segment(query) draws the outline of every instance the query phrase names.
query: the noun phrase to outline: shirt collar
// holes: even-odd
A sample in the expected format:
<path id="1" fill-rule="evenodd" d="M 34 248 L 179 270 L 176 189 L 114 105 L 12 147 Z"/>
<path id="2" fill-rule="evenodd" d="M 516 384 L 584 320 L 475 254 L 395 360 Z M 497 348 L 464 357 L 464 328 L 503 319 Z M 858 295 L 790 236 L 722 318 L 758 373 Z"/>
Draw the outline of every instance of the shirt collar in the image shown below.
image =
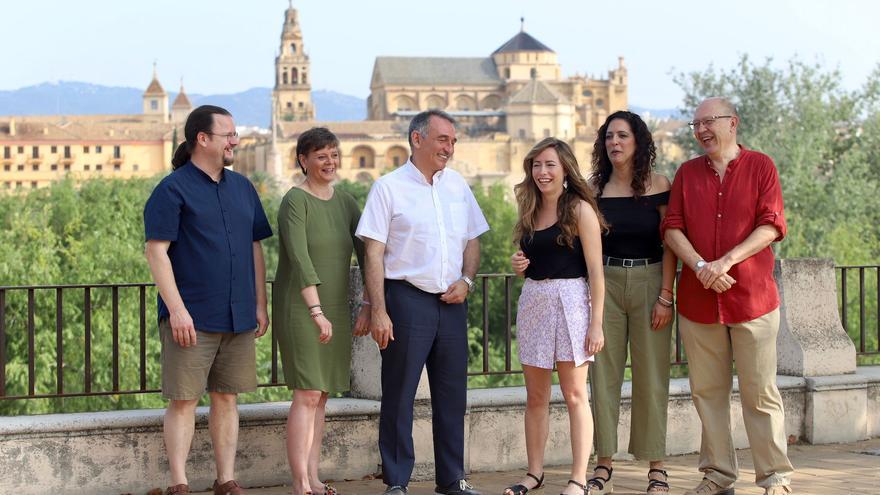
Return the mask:
<path id="1" fill-rule="evenodd" d="M 736 158 L 730 161 L 727 166 L 727 170 L 731 170 L 737 166 L 748 150 L 744 145 L 738 144 L 740 151 Z M 706 153 L 704 162 L 708 168 L 714 171 L 710 157 Z"/>
<path id="2" fill-rule="evenodd" d="M 407 161 L 403 166 L 407 174 L 415 180 L 422 184 L 430 185 L 422 173 L 414 164 L 411 157 Z M 433 180 L 436 181 L 442 180 L 446 168 L 443 169 L 437 172 L 433 175 Z"/>
<path id="3" fill-rule="evenodd" d="M 220 177 L 219 181 L 215 182 L 213 178 L 202 170 L 191 161 L 193 160 L 189 160 L 183 167 L 183 169 L 190 169 L 190 173 L 194 174 L 213 184 L 224 182 L 226 177 L 225 171 L 225 167 L 221 171 Z"/>

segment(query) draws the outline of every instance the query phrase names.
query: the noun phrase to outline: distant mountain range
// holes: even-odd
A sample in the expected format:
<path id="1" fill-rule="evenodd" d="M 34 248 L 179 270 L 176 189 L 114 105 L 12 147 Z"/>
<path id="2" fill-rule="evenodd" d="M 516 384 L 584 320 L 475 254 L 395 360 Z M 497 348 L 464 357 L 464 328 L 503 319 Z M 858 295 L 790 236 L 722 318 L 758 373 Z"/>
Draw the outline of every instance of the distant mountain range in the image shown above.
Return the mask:
<path id="1" fill-rule="evenodd" d="M 142 112 L 142 101 L 143 89 L 107 86 L 78 82 L 61 81 L 36 85 L 8 91 L 0 91 L 0 115 L 75 115 L 98 114 L 137 114 Z M 253 88 L 237 93 L 212 95 L 186 94 L 194 106 L 207 103 L 215 104 L 226 108 L 233 114 L 238 125 L 269 127 L 272 89 L 268 88 Z M 316 108 L 318 121 L 362 120 L 366 118 L 366 103 L 364 99 L 330 91 L 312 91 L 312 98 Z M 169 107 L 176 96 L 177 92 L 169 92 Z"/>
<path id="2" fill-rule="evenodd" d="M 124 87 L 114 87 L 80 82 L 60 81 L 29 86 L 15 90 L 0 91 L 0 115 L 75 115 L 98 114 L 141 114 L 143 89 Z M 207 103 L 215 104 L 226 108 L 233 114 L 238 125 L 269 127 L 272 89 L 268 88 L 252 88 L 238 93 L 209 95 L 187 94 L 194 106 Z M 320 121 L 355 121 L 366 119 L 366 100 L 361 98 L 330 91 L 318 90 L 311 93 L 316 109 L 316 118 Z M 678 109 L 651 109 L 633 106 L 631 110 L 640 114 L 662 119 L 676 116 Z M 177 94 L 169 92 L 169 107 Z"/>

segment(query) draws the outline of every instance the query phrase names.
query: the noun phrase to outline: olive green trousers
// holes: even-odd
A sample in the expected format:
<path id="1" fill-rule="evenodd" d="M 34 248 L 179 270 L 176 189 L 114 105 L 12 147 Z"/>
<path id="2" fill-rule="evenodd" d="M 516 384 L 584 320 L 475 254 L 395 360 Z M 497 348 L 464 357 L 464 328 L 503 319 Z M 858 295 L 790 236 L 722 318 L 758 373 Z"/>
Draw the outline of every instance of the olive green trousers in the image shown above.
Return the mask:
<path id="1" fill-rule="evenodd" d="M 660 460 L 665 457 L 670 363 L 671 324 L 658 330 L 651 329 L 651 313 L 661 289 L 663 264 L 658 262 L 644 267 L 604 267 L 606 289 L 603 325 L 606 347 L 598 353 L 590 370 L 590 382 L 595 428 L 596 453 L 597 457 L 609 457 L 618 452 L 618 430 L 621 396 L 628 351 L 631 355 L 632 385 L 631 425 L 628 451 L 641 460 Z"/>

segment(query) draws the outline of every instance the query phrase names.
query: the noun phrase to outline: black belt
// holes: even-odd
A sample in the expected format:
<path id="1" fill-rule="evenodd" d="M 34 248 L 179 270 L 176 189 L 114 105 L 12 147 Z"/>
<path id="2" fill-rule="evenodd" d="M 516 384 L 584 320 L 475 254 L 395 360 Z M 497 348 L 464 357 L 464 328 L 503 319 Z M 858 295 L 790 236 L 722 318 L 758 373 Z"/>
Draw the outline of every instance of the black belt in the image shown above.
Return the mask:
<path id="1" fill-rule="evenodd" d="M 662 261 L 662 257 L 630 259 L 626 258 L 619 258 L 603 255 L 603 264 L 607 266 L 616 266 L 629 268 L 632 267 L 642 267 Z"/>

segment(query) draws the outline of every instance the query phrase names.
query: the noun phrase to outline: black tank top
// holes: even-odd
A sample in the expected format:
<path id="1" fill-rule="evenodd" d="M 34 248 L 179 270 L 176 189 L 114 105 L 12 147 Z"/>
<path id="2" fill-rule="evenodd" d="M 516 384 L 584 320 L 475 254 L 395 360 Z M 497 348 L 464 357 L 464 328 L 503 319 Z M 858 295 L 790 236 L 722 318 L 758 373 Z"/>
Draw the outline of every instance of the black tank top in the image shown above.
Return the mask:
<path id="1" fill-rule="evenodd" d="M 598 198 L 599 209 L 609 226 L 609 230 L 602 238 L 602 251 L 604 255 L 619 258 L 629 258 L 633 259 L 648 258 L 661 258 L 663 254 L 663 249 L 659 231 L 660 217 L 658 206 L 668 204 L 670 192 L 666 192 L 639 197 L 637 201 L 634 197 L 620 197 Z"/>
<path id="2" fill-rule="evenodd" d="M 525 273 L 526 278 L 535 280 L 554 279 L 564 279 L 586 277 L 587 273 L 583 250 L 579 237 L 574 237 L 572 249 L 565 244 L 560 245 L 556 239 L 563 233 L 557 223 L 548 228 L 535 231 L 531 237 L 523 237 L 520 241 L 520 247 L 530 262 Z"/>

